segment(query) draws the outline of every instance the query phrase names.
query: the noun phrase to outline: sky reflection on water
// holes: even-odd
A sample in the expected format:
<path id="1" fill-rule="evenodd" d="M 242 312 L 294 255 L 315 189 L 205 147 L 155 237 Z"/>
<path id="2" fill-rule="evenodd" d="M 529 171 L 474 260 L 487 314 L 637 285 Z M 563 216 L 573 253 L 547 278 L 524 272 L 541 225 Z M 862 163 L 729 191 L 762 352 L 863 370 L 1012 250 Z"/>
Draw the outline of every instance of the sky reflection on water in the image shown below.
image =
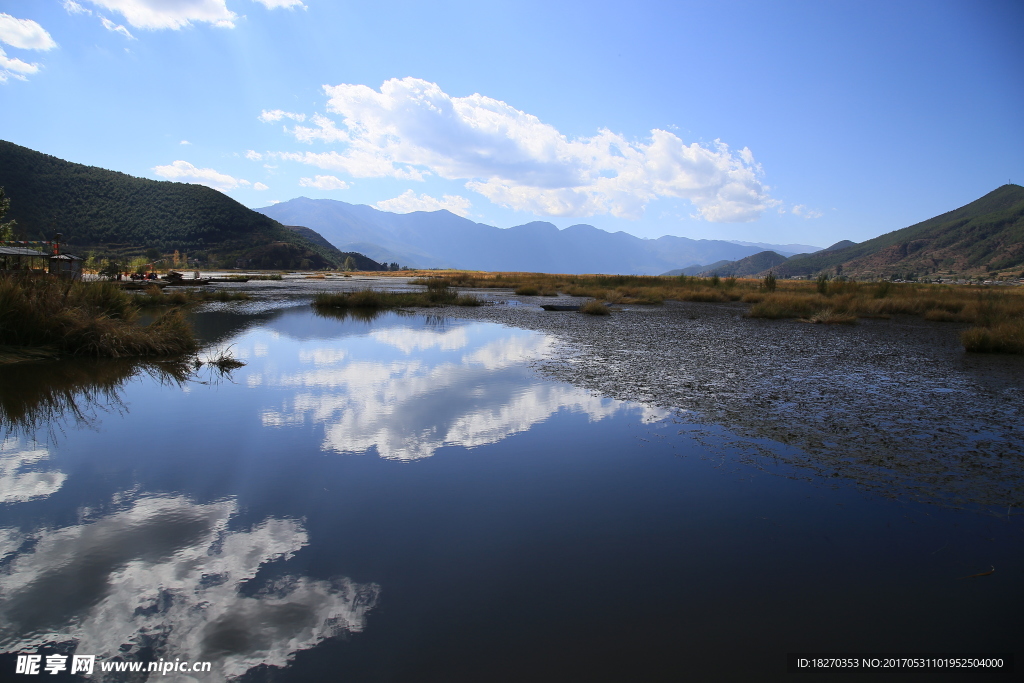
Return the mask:
<path id="1" fill-rule="evenodd" d="M 555 347 L 545 334 L 491 324 L 395 314 L 369 319 L 319 317 L 305 307 L 247 315 L 196 315 L 198 334 L 248 362 L 228 377 L 104 363 L 44 366 L 0 386 L 4 438 L 0 451 L 0 650 L 83 653 L 141 661 L 176 658 L 213 661 L 215 671 L 196 680 L 289 681 L 661 680 L 737 678 L 783 681 L 786 651 L 934 651 L 1011 649 L 1024 576 L 1024 530 L 1017 515 L 987 516 L 875 498 L 835 484 L 811 485 L 764 458 L 774 477 L 740 463 L 741 440 L 716 427 L 687 425 L 663 410 L 613 400 L 536 376 L 530 364 Z M 958 580 L 992 565 L 999 571 L 983 580 Z M 13 656 L 0 653 L 0 674 L 13 670 Z"/>
<path id="2" fill-rule="evenodd" d="M 595 421 L 626 412 L 651 421 L 667 413 L 598 397 L 567 385 L 554 385 L 533 379 L 526 365 L 551 350 L 553 340 L 544 335 L 487 324 L 390 314 L 376 320 L 315 318 L 307 309 L 289 309 L 257 327 L 242 325 L 240 336 L 223 335 L 223 346 L 249 363 L 226 382 L 210 384 L 197 376 L 173 384 L 122 363 L 94 364 L 90 371 L 64 363 L 4 385 L 4 439 L 0 448 L 0 501 L 6 514 L 17 503 L 39 503 L 27 514 L 8 516 L 21 524 L 0 527 L 0 646 L 6 652 L 34 650 L 96 654 L 99 658 L 213 660 L 215 681 L 232 678 L 260 665 L 284 667 L 294 655 L 338 634 L 361 632 L 382 588 L 374 582 L 357 582 L 334 573 L 322 579 L 280 571 L 310 540 L 302 518 L 240 515 L 239 499 L 229 490 L 197 492 L 193 482 L 213 475 L 196 460 L 192 485 L 171 485 L 158 470 L 180 462 L 183 451 L 204 459 L 227 455 L 241 462 L 317 448 L 335 455 L 374 452 L 382 458 L 405 461 L 429 457 L 445 445 L 472 448 L 500 441 L 566 410 Z M 88 478 L 92 467 L 133 468 L 128 482 L 103 481 L 105 493 L 76 486 L 71 500 L 52 499 L 70 476 L 58 463 Z M 289 448 L 251 449 L 261 438 L 249 431 L 248 447 L 224 448 L 223 436 L 232 434 L 232 424 L 247 424 L 247 430 L 300 431 L 285 438 Z M 257 461 L 235 468 L 236 475 L 264 478 Z M 155 434 L 177 424 L 185 427 L 169 442 Z M 215 419 L 196 430 L 201 415 Z"/>

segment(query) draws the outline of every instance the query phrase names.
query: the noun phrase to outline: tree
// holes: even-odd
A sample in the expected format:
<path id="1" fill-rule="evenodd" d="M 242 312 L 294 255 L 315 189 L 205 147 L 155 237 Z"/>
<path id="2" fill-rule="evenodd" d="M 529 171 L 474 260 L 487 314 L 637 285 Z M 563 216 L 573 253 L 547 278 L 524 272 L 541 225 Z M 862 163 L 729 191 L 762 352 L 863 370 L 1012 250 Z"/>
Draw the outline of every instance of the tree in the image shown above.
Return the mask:
<path id="1" fill-rule="evenodd" d="M 0 223 L 0 241 L 13 240 L 15 236 L 14 229 L 17 222 L 12 220 L 6 223 Z M 0 186 L 0 221 L 4 218 L 10 207 L 10 199 L 6 197 L 5 191 L 4 187 Z"/>
<path id="2" fill-rule="evenodd" d="M 352 256 L 348 256 L 345 260 L 342 268 L 346 271 L 353 271 L 357 269 L 356 263 Z"/>

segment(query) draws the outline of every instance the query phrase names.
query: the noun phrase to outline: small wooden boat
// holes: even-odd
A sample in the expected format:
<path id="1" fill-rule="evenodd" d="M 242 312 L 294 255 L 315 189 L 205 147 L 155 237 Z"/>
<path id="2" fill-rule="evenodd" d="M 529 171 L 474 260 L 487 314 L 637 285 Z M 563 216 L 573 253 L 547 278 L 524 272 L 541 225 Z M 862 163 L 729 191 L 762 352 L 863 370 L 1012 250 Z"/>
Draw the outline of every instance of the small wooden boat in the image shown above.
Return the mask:
<path id="1" fill-rule="evenodd" d="M 541 308 L 546 311 L 580 311 L 580 305 L 564 305 L 546 304 L 542 304 Z"/>
<path id="2" fill-rule="evenodd" d="M 158 280 L 147 280 L 127 280 L 115 281 L 122 289 L 131 290 L 144 290 L 149 288 L 155 286 L 161 289 L 167 286 L 169 283 Z"/>

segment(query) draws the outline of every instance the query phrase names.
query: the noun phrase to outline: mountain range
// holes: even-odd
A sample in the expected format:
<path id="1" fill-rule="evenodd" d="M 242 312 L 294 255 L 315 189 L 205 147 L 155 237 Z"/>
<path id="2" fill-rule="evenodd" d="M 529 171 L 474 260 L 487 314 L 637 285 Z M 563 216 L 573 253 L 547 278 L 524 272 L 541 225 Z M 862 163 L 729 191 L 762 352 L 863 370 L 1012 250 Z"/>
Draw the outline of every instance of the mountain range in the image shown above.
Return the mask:
<path id="1" fill-rule="evenodd" d="M 805 277 L 822 273 L 863 278 L 941 274 L 971 275 L 1024 269 L 1024 188 L 1009 183 L 960 208 L 857 244 L 845 239 L 825 249 L 810 246 L 694 239 L 672 236 L 646 240 L 623 232 L 610 233 L 584 223 L 560 230 L 548 222 L 535 222 L 504 229 L 478 223 L 446 211 L 397 214 L 334 200 L 299 198 L 254 211 L 217 191 L 201 185 L 151 180 L 66 161 L 0 140 L 0 182 L 12 203 L 7 218 L 16 220 L 19 239 L 45 239 L 61 231 L 65 243 L 121 255 L 138 254 L 150 249 L 186 251 L 213 267 L 233 266 L 240 260 L 250 267 L 298 269 L 340 267 L 350 256 L 360 269 L 379 270 L 387 263 L 416 267 L 449 267 L 472 270 L 628 274 L 704 274 L 760 276 L 770 271 L 781 277 Z"/>
<path id="2" fill-rule="evenodd" d="M 657 274 L 678 266 L 741 258 L 762 251 L 763 247 L 720 240 L 696 240 L 683 237 L 665 236 L 655 239 L 643 239 L 621 231 L 612 233 L 582 223 L 560 230 L 550 223 L 537 221 L 505 229 L 474 222 L 445 210 L 398 214 L 335 200 L 300 197 L 258 210 L 285 225 L 299 225 L 311 228 L 340 249 L 360 252 L 376 260 L 423 268 L 444 267 L 473 270 L 581 273 Z M 782 246 L 769 245 L 789 256 L 795 253 Z M 804 245 L 785 245 L 810 250 L 817 248 Z"/>

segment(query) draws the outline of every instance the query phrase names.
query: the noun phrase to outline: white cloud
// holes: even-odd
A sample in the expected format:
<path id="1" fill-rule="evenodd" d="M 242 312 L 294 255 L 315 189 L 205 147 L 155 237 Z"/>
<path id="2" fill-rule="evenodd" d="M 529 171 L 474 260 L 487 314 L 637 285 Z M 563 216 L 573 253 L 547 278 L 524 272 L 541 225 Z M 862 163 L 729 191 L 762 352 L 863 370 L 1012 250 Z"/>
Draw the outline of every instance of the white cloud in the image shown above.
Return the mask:
<path id="1" fill-rule="evenodd" d="M 134 40 L 135 38 L 128 30 L 127 28 L 122 25 L 115 24 L 115 23 L 105 17 L 99 17 L 102 24 L 107 30 L 118 33 L 130 39 Z"/>
<path id="2" fill-rule="evenodd" d="M 39 71 L 39 64 L 25 62 L 16 58 L 8 57 L 2 48 L 0 48 L 0 83 L 4 83 L 11 77 L 20 80 L 26 80 L 26 74 L 33 74 Z"/>
<path id="3" fill-rule="evenodd" d="M 291 9 L 298 7 L 304 9 L 308 8 L 299 0 L 253 0 L 263 5 L 268 9 L 284 8 Z"/>
<path id="4" fill-rule="evenodd" d="M 190 141 L 182 139 L 179 144 L 182 145 L 192 145 L 192 143 Z"/>
<path id="5" fill-rule="evenodd" d="M 248 150 L 245 155 L 246 158 L 250 160 L 257 161 L 262 160 L 263 155 L 259 153 L 254 150 Z"/>
<path id="6" fill-rule="evenodd" d="M 45 29 L 35 21 L 26 19 L 19 19 L 5 13 L 0 13 L 0 41 L 15 48 L 47 51 L 58 46 Z"/>
<path id="7" fill-rule="evenodd" d="M 288 112 L 278 109 L 273 110 L 263 110 L 258 119 L 263 122 L 274 122 L 279 121 L 283 118 L 286 117 L 299 122 L 304 121 L 306 117 L 305 114 Z"/>
<path id="8" fill-rule="evenodd" d="M 762 170 L 747 147 L 736 151 L 720 141 L 705 145 L 684 142 L 673 133 L 655 128 L 647 141 L 633 141 L 603 128 L 593 137 L 569 139 L 552 126 L 501 101 L 477 94 L 452 98 L 433 83 L 411 77 L 386 81 L 378 92 L 364 85 L 325 86 L 328 112 L 339 117 L 338 121 L 318 114 L 311 119 L 315 127 L 295 126 L 290 132 L 301 142 L 345 145 L 340 151 L 284 153 L 279 157 L 361 177 L 421 178 L 432 173 L 445 179 L 465 181 L 465 186 L 499 205 L 550 216 L 581 216 L 608 214 L 637 219 L 650 201 L 665 196 L 690 200 L 702 217 L 710 221 L 750 221 L 778 202 L 769 197 L 768 188 L 761 183 Z"/>
<path id="9" fill-rule="evenodd" d="M 253 185 L 253 189 L 259 191 L 263 191 L 271 189 L 266 185 L 261 182 L 258 182 Z"/>
<path id="10" fill-rule="evenodd" d="M 221 173 L 211 168 L 199 168 L 186 161 L 176 160 L 171 165 L 157 166 L 152 169 L 159 176 L 172 180 L 183 182 L 191 182 L 205 185 L 223 191 L 231 190 L 239 187 L 251 185 L 249 181 L 242 179 L 237 179 L 229 175 Z"/>
<path id="11" fill-rule="evenodd" d="M 277 153 L 278 158 L 309 164 L 325 170 L 333 170 L 348 173 L 355 177 L 379 177 L 390 176 L 404 180 L 423 181 L 425 174 L 412 167 L 395 167 L 389 160 L 371 153 L 365 153 L 358 150 L 351 150 L 343 155 L 333 151 L 325 153 L 306 152 L 302 153 Z"/>
<path id="12" fill-rule="evenodd" d="M 234 22 L 238 17 L 226 7 L 225 0 L 89 0 L 93 4 L 123 15 L 132 27 L 147 29 L 170 29 L 177 30 L 189 26 L 194 22 L 209 23 L 219 27 L 230 28 L 234 27 Z"/>
<path id="13" fill-rule="evenodd" d="M 69 14 L 81 14 L 92 15 L 91 11 L 73 0 L 63 0 L 62 5 Z"/>
<path id="14" fill-rule="evenodd" d="M 400 213 L 408 213 L 416 211 L 435 211 L 444 209 L 461 216 L 467 216 L 471 203 L 469 199 L 456 195 L 444 195 L 442 201 L 422 193 L 418 198 L 411 189 L 394 198 L 377 202 L 376 207 L 382 210 Z"/>
<path id="15" fill-rule="evenodd" d="M 343 190 L 348 189 L 350 185 L 334 176 L 328 175 L 318 175 L 313 179 L 305 177 L 299 179 L 299 186 L 308 187 L 324 190 Z"/>
<path id="16" fill-rule="evenodd" d="M 793 206 L 791 210 L 794 215 L 801 216 L 808 219 L 823 217 L 823 212 L 817 210 L 811 209 L 804 205 L 798 205 Z"/>

